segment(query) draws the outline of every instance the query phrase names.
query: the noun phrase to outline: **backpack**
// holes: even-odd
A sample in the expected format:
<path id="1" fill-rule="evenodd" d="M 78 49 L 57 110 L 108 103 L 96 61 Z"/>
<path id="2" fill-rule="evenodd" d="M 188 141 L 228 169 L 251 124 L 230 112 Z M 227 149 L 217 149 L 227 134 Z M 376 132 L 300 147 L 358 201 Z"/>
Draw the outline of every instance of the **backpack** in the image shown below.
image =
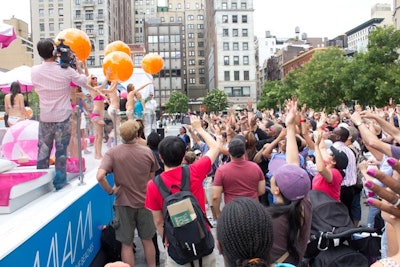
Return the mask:
<path id="1" fill-rule="evenodd" d="M 367 258 L 362 254 L 342 244 L 341 246 L 329 248 L 329 249 L 320 253 L 315 259 L 313 266 L 316 267 L 340 267 L 344 266 L 349 267 L 369 267 L 370 265 Z"/>
<path id="2" fill-rule="evenodd" d="M 208 229 L 206 224 L 212 227 L 194 195 L 190 191 L 190 178 L 188 166 L 182 166 L 182 178 L 180 190 L 176 193 L 172 194 L 170 190 L 166 186 L 159 175 L 154 178 L 154 182 L 158 189 L 164 199 L 163 216 L 164 214 L 164 226 L 163 243 L 167 237 L 168 242 L 168 246 L 167 250 L 170 257 L 179 264 L 183 265 L 189 263 L 194 266 L 193 261 L 199 260 L 200 267 L 202 265 L 201 258 L 212 253 L 214 249 L 214 239 L 210 230 Z M 183 203 L 189 209 L 181 210 L 176 214 L 171 211 L 178 206 L 182 207 Z M 170 210 L 172 215 L 170 215 Z"/>
<path id="3" fill-rule="evenodd" d="M 111 223 L 108 225 L 103 227 L 103 229 L 101 235 L 101 248 L 105 254 L 106 261 L 107 263 L 111 262 L 120 261 L 121 259 L 121 243 L 117 240 L 116 239 L 115 230 Z"/>

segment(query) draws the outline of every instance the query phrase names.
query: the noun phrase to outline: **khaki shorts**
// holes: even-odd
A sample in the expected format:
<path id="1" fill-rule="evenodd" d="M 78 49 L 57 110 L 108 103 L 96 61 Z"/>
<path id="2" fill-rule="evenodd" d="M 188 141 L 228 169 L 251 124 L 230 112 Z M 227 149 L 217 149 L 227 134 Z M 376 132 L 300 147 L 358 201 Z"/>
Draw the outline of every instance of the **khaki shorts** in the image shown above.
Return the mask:
<path id="1" fill-rule="evenodd" d="M 144 240 L 151 240 L 156 232 L 156 228 L 153 219 L 152 212 L 145 208 L 133 208 L 125 206 L 114 206 L 114 214 L 113 225 L 115 229 L 116 235 L 116 239 L 122 243 L 127 244 L 132 244 L 134 240 L 135 233 L 135 229 L 137 229 L 139 237 Z"/>
<path id="2" fill-rule="evenodd" d="M 216 266 L 217 257 L 216 254 L 215 249 L 212 253 L 202 258 L 202 266 L 212 267 Z M 190 263 L 183 265 L 176 263 L 169 255 L 166 260 L 165 267 L 180 267 L 178 266 L 190 267 L 191 265 Z M 199 261 L 197 260 L 193 262 L 195 267 L 199 267 Z"/>

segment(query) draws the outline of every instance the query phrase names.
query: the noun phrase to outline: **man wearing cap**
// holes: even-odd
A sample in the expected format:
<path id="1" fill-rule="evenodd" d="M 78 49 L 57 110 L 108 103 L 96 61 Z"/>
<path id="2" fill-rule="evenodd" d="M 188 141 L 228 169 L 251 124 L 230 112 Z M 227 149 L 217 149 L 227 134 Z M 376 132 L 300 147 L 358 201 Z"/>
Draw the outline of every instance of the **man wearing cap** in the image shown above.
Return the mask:
<path id="1" fill-rule="evenodd" d="M 228 163 L 219 167 L 216 171 L 212 188 L 212 201 L 215 219 L 218 219 L 220 212 L 220 205 L 222 194 L 224 192 L 224 202 L 226 204 L 238 197 L 245 196 L 250 197 L 258 201 L 258 196 L 263 195 L 266 189 L 265 185 L 266 185 L 263 173 L 258 165 L 251 161 L 246 160 L 245 157 L 246 150 L 244 137 L 237 135 L 231 141 L 228 146 L 229 153 L 231 157 L 231 161 Z"/>
<path id="2" fill-rule="evenodd" d="M 340 151 L 343 151 L 346 155 L 348 159 L 348 163 L 343 180 L 341 186 L 340 201 L 345 204 L 348 209 L 350 217 L 354 221 L 352 210 L 352 205 L 355 193 L 355 187 L 357 180 L 357 168 L 355 155 L 353 152 L 345 143 L 348 139 L 350 134 L 348 130 L 343 126 L 336 127 L 331 133 L 328 138 L 333 142 L 333 147 Z"/>
<path id="3" fill-rule="evenodd" d="M 159 165 L 150 148 L 142 145 L 137 142 L 140 126 L 138 122 L 133 120 L 128 120 L 122 124 L 119 131 L 123 143 L 108 150 L 104 156 L 97 172 L 97 179 L 104 191 L 110 195 L 116 194 L 114 202 L 114 217 L 113 221 L 116 234 L 116 239 L 122 243 L 121 254 L 122 261 L 134 266 L 135 259 L 133 249 L 133 243 L 135 235 L 135 229 L 137 229 L 144 248 L 147 266 L 155 266 L 155 248 L 152 239 L 156 232 L 156 229 L 151 211 L 145 208 L 146 188 L 148 181 L 154 178 L 155 172 L 159 169 Z M 107 173 L 113 173 L 115 185 L 111 187 L 106 178 Z"/>

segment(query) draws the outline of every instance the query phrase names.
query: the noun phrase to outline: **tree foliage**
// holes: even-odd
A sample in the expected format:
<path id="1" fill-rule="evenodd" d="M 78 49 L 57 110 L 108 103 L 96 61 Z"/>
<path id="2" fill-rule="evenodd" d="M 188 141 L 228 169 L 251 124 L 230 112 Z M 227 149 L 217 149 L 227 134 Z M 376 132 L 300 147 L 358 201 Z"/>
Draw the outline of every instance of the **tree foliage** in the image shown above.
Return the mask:
<path id="1" fill-rule="evenodd" d="M 169 113 L 186 113 L 188 109 L 188 96 L 178 91 L 173 91 L 167 103 L 166 104 L 166 111 Z"/>
<path id="2" fill-rule="evenodd" d="M 218 112 L 216 111 L 221 111 L 225 110 L 228 105 L 228 98 L 226 93 L 222 90 L 216 88 L 209 92 L 205 97 L 203 102 L 207 111 Z"/>
<path id="3" fill-rule="evenodd" d="M 320 52 L 316 52 L 311 60 L 300 67 L 289 72 L 283 82 L 269 81 L 264 84 L 261 98 L 258 104 L 258 108 L 274 108 L 292 95 L 296 95 L 301 103 L 305 103 L 314 108 L 325 108 L 332 109 L 338 106 L 343 102 L 347 103 L 356 100 L 363 104 L 381 106 L 385 105 L 390 97 L 400 102 L 400 75 L 399 61 L 400 31 L 396 31 L 393 27 L 378 28 L 370 32 L 368 50 L 363 53 L 357 53 L 352 57 L 347 57 L 341 49 L 332 47 Z"/>

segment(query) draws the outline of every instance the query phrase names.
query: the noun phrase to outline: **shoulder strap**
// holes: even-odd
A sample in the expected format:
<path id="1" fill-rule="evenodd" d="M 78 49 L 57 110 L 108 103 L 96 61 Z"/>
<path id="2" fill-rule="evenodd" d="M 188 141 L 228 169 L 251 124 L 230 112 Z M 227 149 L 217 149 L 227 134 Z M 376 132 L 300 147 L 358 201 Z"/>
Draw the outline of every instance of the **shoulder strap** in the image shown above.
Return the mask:
<path id="1" fill-rule="evenodd" d="M 190 191 L 190 176 L 189 169 L 187 165 L 183 165 L 185 166 L 182 166 L 182 172 L 181 185 L 180 190 L 183 191 Z M 154 182 L 159 190 L 164 199 L 173 193 L 169 189 L 168 188 L 162 180 L 159 174 L 154 178 Z"/>
<path id="2" fill-rule="evenodd" d="M 187 165 L 183 165 L 182 168 L 182 172 L 181 187 L 181 191 L 190 191 L 190 177 L 189 166 Z"/>

